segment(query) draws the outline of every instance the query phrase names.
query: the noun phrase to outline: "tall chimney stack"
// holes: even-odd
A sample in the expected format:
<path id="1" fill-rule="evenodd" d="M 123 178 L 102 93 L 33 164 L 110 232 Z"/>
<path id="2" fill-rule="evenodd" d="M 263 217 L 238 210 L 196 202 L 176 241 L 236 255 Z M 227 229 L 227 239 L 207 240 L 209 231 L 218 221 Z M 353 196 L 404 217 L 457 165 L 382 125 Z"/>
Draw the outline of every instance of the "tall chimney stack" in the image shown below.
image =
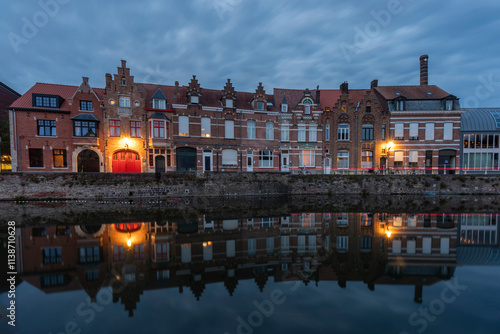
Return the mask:
<path id="1" fill-rule="evenodd" d="M 428 84 L 428 60 L 429 56 L 427 55 L 422 55 L 420 58 L 420 86 L 427 86 Z"/>

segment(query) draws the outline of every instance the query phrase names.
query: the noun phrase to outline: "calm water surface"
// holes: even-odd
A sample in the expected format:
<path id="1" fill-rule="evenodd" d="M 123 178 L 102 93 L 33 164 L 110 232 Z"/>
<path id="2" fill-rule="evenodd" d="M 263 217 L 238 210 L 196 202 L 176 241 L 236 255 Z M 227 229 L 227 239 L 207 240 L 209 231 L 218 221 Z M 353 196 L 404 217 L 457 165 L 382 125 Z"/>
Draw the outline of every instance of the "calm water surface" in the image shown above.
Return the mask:
<path id="1" fill-rule="evenodd" d="M 188 220 L 166 218 L 159 221 L 141 221 L 137 218 L 118 217 L 107 224 L 56 225 L 18 228 L 16 238 L 18 269 L 16 292 L 16 327 L 7 324 L 8 286 L 2 284 L 0 332 L 5 333 L 355 333 L 500 333 L 500 244 L 498 240 L 500 213 L 449 213 L 313 212 L 284 212 L 279 216 L 265 217 L 231 216 L 226 219 L 215 219 L 203 214 Z M 7 259 L 5 242 L 1 257 Z"/>

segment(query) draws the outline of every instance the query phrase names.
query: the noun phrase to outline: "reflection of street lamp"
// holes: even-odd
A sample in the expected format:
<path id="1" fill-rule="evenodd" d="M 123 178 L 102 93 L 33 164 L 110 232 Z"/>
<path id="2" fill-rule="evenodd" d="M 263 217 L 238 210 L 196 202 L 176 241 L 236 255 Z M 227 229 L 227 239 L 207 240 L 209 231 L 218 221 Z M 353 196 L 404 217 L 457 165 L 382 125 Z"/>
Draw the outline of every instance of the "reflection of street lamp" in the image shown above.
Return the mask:
<path id="1" fill-rule="evenodd" d="M 128 248 L 130 248 L 132 244 L 130 231 L 128 234 L 127 243 Z"/>

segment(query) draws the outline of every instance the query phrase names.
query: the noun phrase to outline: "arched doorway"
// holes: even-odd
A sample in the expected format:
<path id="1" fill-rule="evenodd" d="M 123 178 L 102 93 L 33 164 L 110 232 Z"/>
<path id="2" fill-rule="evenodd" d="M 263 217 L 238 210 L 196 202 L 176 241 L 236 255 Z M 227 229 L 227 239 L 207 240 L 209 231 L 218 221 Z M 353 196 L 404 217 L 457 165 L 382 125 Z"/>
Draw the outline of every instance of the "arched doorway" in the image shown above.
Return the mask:
<path id="1" fill-rule="evenodd" d="M 140 156 L 136 152 L 130 151 L 120 151 L 113 154 L 112 169 L 113 173 L 141 173 L 141 163 Z"/>
<path id="2" fill-rule="evenodd" d="M 83 150 L 78 154 L 77 163 L 77 171 L 80 172 L 100 172 L 100 162 L 98 154 L 95 151 L 91 150 Z"/>
<path id="3" fill-rule="evenodd" d="M 177 171 L 196 171 L 197 167 L 196 160 L 197 154 L 196 149 L 187 147 L 183 147 L 185 148 L 179 148 L 176 150 L 177 164 Z"/>
<path id="4" fill-rule="evenodd" d="M 155 157 L 155 172 L 158 173 L 165 173 L 165 157 L 161 155 L 159 155 Z"/>
<path id="5" fill-rule="evenodd" d="M 438 165 L 439 169 L 438 173 L 441 174 L 455 174 L 455 163 L 456 151 L 454 150 L 448 149 L 444 149 L 439 151 L 439 156 Z"/>

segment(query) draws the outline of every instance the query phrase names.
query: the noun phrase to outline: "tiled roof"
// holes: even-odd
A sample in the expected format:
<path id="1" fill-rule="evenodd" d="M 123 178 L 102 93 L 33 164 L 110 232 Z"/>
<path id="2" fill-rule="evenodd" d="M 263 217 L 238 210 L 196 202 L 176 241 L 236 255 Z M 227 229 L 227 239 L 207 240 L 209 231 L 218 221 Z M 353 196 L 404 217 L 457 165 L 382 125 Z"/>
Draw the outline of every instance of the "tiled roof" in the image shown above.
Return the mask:
<path id="1" fill-rule="evenodd" d="M 32 104 L 32 94 L 37 94 L 58 95 L 64 99 L 64 103 L 60 106 L 59 110 L 66 110 L 70 110 L 68 103 L 68 99 L 72 97 L 78 88 L 77 86 L 73 86 L 53 84 L 41 83 L 37 83 L 11 105 L 10 107 L 19 109 L 28 108 L 34 108 Z M 36 109 L 41 109 L 49 111 L 53 111 L 59 109 L 52 108 L 44 108 L 36 107 Z"/>
<path id="2" fill-rule="evenodd" d="M 166 99 L 166 98 L 162 91 L 160 90 L 162 89 L 158 89 L 154 95 L 153 94 L 152 99 Z"/>
<path id="3" fill-rule="evenodd" d="M 288 89 L 274 88 L 274 102 L 275 100 L 278 108 L 285 98 L 289 106 L 289 110 L 294 108 L 300 103 L 302 98 L 304 94 L 305 89 Z M 316 91 L 311 89 L 311 96 L 316 100 Z"/>
<path id="4" fill-rule="evenodd" d="M 430 85 L 428 86 L 381 86 L 374 88 L 381 96 L 387 100 L 393 100 L 399 96 L 403 96 L 407 99 L 412 100 L 439 100 L 451 95 L 435 85 Z"/>
<path id="5" fill-rule="evenodd" d="M 100 120 L 95 116 L 91 114 L 84 114 L 82 113 L 70 118 L 72 120 L 89 121 L 93 121 L 100 122 Z"/>
<path id="6" fill-rule="evenodd" d="M 170 120 L 170 118 L 169 118 L 163 113 L 159 112 L 155 112 L 154 114 L 147 118 L 149 119 L 153 118 L 154 119 L 165 119 Z"/>
<path id="7" fill-rule="evenodd" d="M 341 90 L 321 90 L 320 103 L 322 108 L 333 108 L 337 102 L 341 95 Z M 348 94 L 351 103 L 355 106 L 364 99 L 367 94 L 370 90 L 358 89 L 349 89 Z"/>
<path id="8" fill-rule="evenodd" d="M 92 88 L 93 90 L 101 101 L 103 100 L 103 97 L 106 91 L 104 90 L 106 89 L 98 88 Z"/>

